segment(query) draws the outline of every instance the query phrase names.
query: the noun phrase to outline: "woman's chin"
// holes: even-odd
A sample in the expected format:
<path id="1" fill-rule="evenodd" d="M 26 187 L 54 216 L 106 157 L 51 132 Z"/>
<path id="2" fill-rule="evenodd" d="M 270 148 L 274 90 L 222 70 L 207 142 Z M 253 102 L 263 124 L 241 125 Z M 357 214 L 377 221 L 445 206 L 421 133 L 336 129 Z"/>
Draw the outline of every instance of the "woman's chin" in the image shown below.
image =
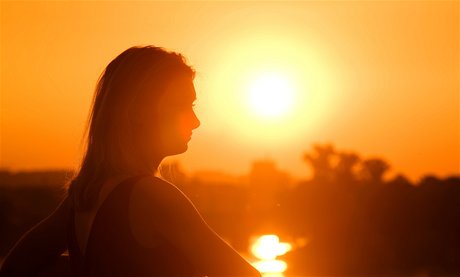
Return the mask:
<path id="1" fill-rule="evenodd" d="M 168 156 L 174 155 L 178 155 L 183 153 L 187 151 L 188 150 L 188 146 L 187 143 L 183 143 L 185 144 L 177 145 L 174 147 L 170 147 L 170 151 L 168 151 Z"/>

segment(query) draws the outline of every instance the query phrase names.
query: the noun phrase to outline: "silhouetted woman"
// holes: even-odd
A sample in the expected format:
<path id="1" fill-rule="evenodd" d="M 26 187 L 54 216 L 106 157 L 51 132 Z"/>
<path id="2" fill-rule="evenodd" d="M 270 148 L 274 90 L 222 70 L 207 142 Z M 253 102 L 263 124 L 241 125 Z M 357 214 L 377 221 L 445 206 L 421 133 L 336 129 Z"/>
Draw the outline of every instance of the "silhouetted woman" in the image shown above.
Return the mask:
<path id="1" fill-rule="evenodd" d="M 5 260 L 1 273 L 36 273 L 58 258 L 68 247 L 72 272 L 78 275 L 148 276 L 261 276 L 258 272 L 227 244 L 207 225 L 188 198 L 174 185 L 154 176 L 159 165 L 164 157 L 185 152 L 193 131 L 200 123 L 192 109 L 196 96 L 193 83 L 194 71 L 185 62 L 182 55 L 156 47 L 147 46 L 130 48 L 114 59 L 107 67 L 98 81 L 87 130 L 87 146 L 80 168 L 69 183 L 68 196 L 53 214 L 29 231 L 16 245 Z"/>

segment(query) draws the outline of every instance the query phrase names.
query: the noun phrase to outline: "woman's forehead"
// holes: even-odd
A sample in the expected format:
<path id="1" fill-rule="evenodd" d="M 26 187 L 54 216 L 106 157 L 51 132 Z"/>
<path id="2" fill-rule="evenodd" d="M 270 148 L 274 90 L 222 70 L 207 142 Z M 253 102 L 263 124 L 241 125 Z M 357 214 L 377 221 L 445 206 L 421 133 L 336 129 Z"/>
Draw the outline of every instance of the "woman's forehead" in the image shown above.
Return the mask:
<path id="1" fill-rule="evenodd" d="M 165 98 L 167 98 L 173 100 L 177 97 L 177 100 L 185 100 L 194 101 L 196 98 L 196 93 L 193 81 L 191 78 L 177 78 L 170 82 L 166 88 L 166 90 L 164 94 Z"/>

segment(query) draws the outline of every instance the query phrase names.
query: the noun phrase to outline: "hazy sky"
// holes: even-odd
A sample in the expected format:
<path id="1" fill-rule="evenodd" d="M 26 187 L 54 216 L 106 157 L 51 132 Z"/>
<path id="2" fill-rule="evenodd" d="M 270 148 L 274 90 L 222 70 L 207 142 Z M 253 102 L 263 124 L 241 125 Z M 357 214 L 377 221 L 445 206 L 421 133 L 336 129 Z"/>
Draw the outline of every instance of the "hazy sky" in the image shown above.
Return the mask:
<path id="1" fill-rule="evenodd" d="M 252 160 L 268 157 L 276 161 L 281 169 L 300 177 L 308 176 L 307 166 L 302 160 L 302 153 L 311 149 L 312 143 L 332 143 L 340 150 L 355 151 L 364 157 L 382 157 L 392 165 L 392 174 L 403 173 L 415 180 L 427 173 L 443 176 L 460 173 L 459 54 L 459 1 L 319 2 L 140 2 L 117 1 L 31 2 L 1 1 L 1 131 L 0 166 L 12 169 L 72 168 L 79 161 L 80 141 L 97 78 L 107 64 L 117 55 L 130 46 L 152 44 L 183 53 L 197 71 L 196 88 L 198 93 L 197 112 L 203 125 L 194 132 L 188 153 L 178 156 L 186 170 L 215 169 L 241 175 L 248 171 Z M 253 81 L 267 72 L 287 78 L 295 91 L 295 103 L 284 117 L 270 119 L 257 117 L 248 104 L 247 91 Z"/>

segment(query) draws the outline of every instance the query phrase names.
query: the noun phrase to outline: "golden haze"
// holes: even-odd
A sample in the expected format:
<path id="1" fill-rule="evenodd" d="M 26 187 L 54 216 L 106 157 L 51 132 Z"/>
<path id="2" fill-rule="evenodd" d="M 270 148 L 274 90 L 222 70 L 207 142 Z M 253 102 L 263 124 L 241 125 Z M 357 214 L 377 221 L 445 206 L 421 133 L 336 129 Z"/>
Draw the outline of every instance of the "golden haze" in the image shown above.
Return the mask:
<path id="1" fill-rule="evenodd" d="M 105 65 L 120 52 L 135 44 L 155 44 L 183 53 L 198 71 L 196 85 L 198 93 L 197 112 L 203 124 L 195 133 L 187 153 L 179 157 L 188 169 L 214 168 L 234 173 L 246 172 L 252 159 L 268 156 L 278 161 L 279 166 L 298 176 L 304 176 L 307 169 L 300 156 L 315 142 L 332 142 L 340 148 L 353 150 L 366 156 L 379 156 L 388 160 L 395 170 L 415 179 L 426 173 L 444 175 L 460 173 L 459 58 L 459 2 L 454 2 L 249 2 L 32 2 L 1 1 L 1 146 L 0 166 L 12 169 L 35 169 L 72 167 L 78 162 L 79 144 L 96 80 Z M 287 76 L 297 92 L 291 111 L 283 117 L 263 121 L 247 108 L 247 87 L 257 76 L 269 72 L 278 72 Z"/>

